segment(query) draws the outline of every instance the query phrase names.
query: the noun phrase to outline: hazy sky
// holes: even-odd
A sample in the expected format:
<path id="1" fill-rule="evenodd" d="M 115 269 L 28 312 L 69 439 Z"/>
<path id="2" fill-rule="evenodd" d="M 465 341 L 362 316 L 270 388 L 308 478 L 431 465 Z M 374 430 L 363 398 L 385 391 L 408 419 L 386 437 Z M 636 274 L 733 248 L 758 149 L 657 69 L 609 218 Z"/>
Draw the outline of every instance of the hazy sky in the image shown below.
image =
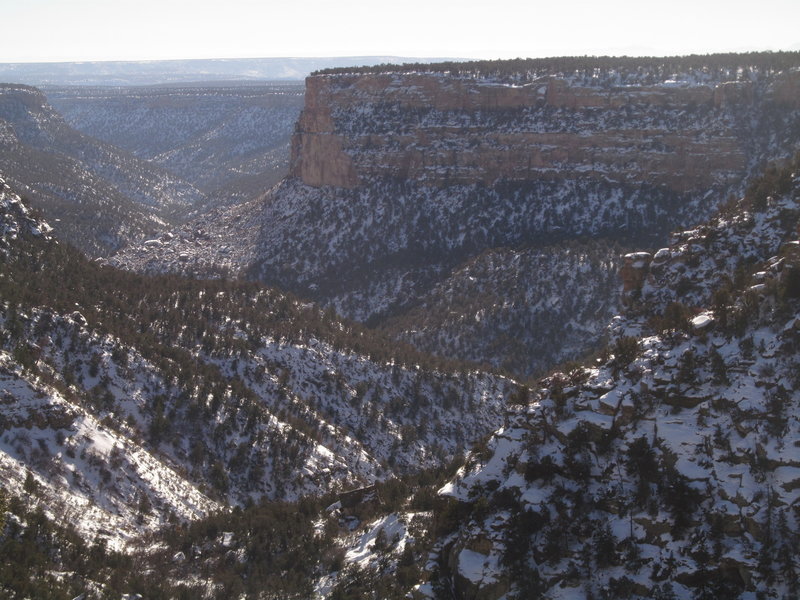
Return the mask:
<path id="1" fill-rule="evenodd" d="M 574 0 L 520 1 L 380 0 L 91 0 L 0 0 L 0 62 L 165 59 L 171 58 L 300 57 L 388 55 L 418 57 L 503 58 L 593 54 L 664 55 L 754 50 L 800 50 L 800 0 L 659 0 L 599 0 L 589 3 Z"/>

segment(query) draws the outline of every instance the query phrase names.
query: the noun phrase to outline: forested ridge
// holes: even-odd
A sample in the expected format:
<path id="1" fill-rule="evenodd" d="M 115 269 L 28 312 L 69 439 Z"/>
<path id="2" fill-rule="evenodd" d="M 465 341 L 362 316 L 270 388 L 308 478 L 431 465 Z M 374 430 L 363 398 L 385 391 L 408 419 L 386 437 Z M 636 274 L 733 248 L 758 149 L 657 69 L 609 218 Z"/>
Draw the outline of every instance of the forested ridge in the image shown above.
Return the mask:
<path id="1" fill-rule="evenodd" d="M 460 77 L 497 79 L 502 81 L 522 83 L 546 76 L 576 76 L 588 82 L 595 78 L 608 83 L 608 73 L 618 73 L 619 83 L 658 83 L 678 74 L 693 74 L 713 80 L 722 77 L 737 80 L 747 80 L 761 73 L 768 73 L 795 68 L 800 64 L 800 52 L 777 51 L 772 52 L 728 53 L 664 57 L 594 56 L 502 59 L 491 60 L 457 61 L 433 63 L 384 64 L 372 66 L 333 68 L 316 71 L 312 75 L 404 73 L 437 73 Z"/>

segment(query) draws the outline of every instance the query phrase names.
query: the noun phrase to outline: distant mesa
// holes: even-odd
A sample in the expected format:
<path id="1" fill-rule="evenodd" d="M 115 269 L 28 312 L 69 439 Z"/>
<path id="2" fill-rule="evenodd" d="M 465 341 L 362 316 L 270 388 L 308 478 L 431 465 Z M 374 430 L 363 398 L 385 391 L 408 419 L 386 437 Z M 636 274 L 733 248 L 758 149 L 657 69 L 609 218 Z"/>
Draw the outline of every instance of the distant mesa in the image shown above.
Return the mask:
<path id="1" fill-rule="evenodd" d="M 345 57 L 205 59 L 139 61 L 46 62 L 40 63 L 0 63 L 0 81 L 42 86 L 83 85 L 149 85 L 199 82 L 300 81 L 312 72 L 322 69 L 377 65 L 392 62 L 431 62 L 443 60 L 439 58 L 411 58 L 380 56 Z"/>

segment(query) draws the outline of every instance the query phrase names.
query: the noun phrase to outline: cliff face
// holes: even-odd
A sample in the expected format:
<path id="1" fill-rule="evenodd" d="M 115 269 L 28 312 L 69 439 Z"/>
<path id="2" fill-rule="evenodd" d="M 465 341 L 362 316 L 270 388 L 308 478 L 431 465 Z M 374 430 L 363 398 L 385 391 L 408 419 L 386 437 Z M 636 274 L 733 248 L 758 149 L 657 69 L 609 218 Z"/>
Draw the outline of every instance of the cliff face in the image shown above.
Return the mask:
<path id="1" fill-rule="evenodd" d="M 616 87 L 582 84 L 555 77 L 517 86 L 431 74 L 318 75 L 307 78 L 306 105 L 294 134 L 291 173 L 308 185 L 352 188 L 374 177 L 408 179 L 437 186 L 480 183 L 489 185 L 500 179 L 511 180 L 594 178 L 629 183 L 663 184 L 675 192 L 689 192 L 731 182 L 742 176 L 748 160 L 747 135 L 736 117 L 771 104 L 800 106 L 800 77 L 796 73 L 783 76 L 763 88 L 749 82 L 721 82 L 705 84 L 673 83 Z"/>
<path id="2" fill-rule="evenodd" d="M 306 184 L 318 187 L 324 185 L 351 188 L 357 184 L 358 180 L 352 160 L 344 151 L 341 136 L 336 134 L 330 106 L 326 94 L 322 93 L 318 81 L 313 78 L 308 78 L 306 85 L 305 107 L 297 123 L 297 131 L 292 138 L 290 175 L 299 176 Z"/>

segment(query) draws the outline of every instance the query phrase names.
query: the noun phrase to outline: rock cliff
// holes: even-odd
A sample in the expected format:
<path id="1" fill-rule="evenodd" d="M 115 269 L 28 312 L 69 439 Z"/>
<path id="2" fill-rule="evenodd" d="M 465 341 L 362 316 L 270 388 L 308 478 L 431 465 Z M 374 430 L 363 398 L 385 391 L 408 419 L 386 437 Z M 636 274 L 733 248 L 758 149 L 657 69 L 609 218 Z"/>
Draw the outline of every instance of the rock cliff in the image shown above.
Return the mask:
<path id="1" fill-rule="evenodd" d="M 547 77 L 522 85 L 501 84 L 488 80 L 457 78 L 441 74 L 405 74 L 314 75 L 307 79 L 306 104 L 294 135 L 291 173 L 312 186 L 354 187 L 376 177 L 407 179 L 434 185 L 492 183 L 500 179 L 523 181 L 542 178 L 570 179 L 590 177 L 630 183 L 661 184 L 680 192 L 705 189 L 716 183 L 730 183 L 743 174 L 748 161 L 747 136 L 736 116 L 771 105 L 799 106 L 800 77 L 793 72 L 761 87 L 750 81 L 722 81 L 706 83 L 665 81 L 655 85 L 613 86 L 573 82 L 565 78 Z"/>

